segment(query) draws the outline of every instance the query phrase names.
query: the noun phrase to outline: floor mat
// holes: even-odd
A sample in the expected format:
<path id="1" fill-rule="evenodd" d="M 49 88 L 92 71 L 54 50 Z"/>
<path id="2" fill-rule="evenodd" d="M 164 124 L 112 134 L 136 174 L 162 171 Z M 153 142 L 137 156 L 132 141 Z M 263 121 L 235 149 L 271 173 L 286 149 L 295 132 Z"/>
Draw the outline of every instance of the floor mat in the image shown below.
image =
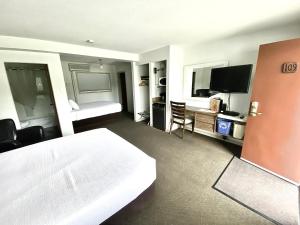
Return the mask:
<path id="1" fill-rule="evenodd" d="M 244 161 L 234 157 L 230 162 L 221 175 L 213 187 L 215 189 L 232 199 L 270 220 L 274 223 L 288 225 L 295 225 L 299 224 L 299 190 L 297 186 Z"/>

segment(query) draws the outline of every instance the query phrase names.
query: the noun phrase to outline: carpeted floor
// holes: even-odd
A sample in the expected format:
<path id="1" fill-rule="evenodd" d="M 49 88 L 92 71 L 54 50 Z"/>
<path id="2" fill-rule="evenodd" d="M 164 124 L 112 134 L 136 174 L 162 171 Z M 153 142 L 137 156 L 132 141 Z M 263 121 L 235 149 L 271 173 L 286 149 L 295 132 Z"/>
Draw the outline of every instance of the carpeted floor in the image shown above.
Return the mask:
<path id="1" fill-rule="evenodd" d="M 127 115 L 123 115 L 118 119 L 104 126 L 130 142 L 157 160 L 157 179 L 154 185 L 145 192 L 139 198 L 106 221 L 101 225 L 210 225 L 248 225 L 253 225 L 272 224 L 271 222 L 253 212 L 215 190 L 211 188 L 233 156 L 240 154 L 240 147 L 223 142 L 198 134 L 193 134 L 187 131 L 183 140 L 174 135 L 170 135 L 154 128 L 152 128 L 143 123 L 135 123 Z"/>

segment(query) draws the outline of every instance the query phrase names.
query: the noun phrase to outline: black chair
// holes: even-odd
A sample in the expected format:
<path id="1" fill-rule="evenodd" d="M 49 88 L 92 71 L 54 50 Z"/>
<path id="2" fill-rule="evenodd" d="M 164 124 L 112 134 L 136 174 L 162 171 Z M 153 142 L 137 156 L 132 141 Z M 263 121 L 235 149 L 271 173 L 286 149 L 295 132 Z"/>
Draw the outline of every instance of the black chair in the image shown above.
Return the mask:
<path id="1" fill-rule="evenodd" d="M 18 130 L 16 128 L 14 121 L 11 119 L 2 119 L 4 120 L 0 120 L 0 153 L 11 150 L 29 145 L 43 141 L 45 136 L 43 127 L 39 126 L 34 126 Z"/>

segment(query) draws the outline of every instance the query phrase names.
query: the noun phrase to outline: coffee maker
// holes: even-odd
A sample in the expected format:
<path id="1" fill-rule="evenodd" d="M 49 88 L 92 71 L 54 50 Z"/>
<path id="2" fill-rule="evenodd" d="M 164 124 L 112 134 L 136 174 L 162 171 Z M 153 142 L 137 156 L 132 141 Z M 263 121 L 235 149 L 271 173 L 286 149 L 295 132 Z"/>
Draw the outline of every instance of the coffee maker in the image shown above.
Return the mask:
<path id="1" fill-rule="evenodd" d="M 163 102 L 167 101 L 166 100 L 166 92 L 162 92 L 161 94 L 160 92 L 160 100 Z"/>

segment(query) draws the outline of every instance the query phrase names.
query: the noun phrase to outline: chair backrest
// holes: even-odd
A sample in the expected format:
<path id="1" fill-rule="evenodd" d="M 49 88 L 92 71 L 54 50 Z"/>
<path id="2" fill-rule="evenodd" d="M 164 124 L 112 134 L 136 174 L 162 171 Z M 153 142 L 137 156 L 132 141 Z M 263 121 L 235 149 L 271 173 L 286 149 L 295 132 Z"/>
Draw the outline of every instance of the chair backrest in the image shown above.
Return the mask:
<path id="1" fill-rule="evenodd" d="M 15 124 L 13 120 L 11 119 L 2 119 L 4 120 L 0 120 L 0 142 L 12 141 L 16 140 L 17 136 L 17 132 Z"/>
<path id="2" fill-rule="evenodd" d="M 170 102 L 171 106 L 171 114 L 173 119 L 177 119 L 177 121 L 180 120 L 181 120 L 183 124 L 185 120 L 185 116 L 186 104 L 185 102 L 176 102 L 172 101 Z M 174 121 L 175 123 L 176 121 L 176 120 Z"/>

